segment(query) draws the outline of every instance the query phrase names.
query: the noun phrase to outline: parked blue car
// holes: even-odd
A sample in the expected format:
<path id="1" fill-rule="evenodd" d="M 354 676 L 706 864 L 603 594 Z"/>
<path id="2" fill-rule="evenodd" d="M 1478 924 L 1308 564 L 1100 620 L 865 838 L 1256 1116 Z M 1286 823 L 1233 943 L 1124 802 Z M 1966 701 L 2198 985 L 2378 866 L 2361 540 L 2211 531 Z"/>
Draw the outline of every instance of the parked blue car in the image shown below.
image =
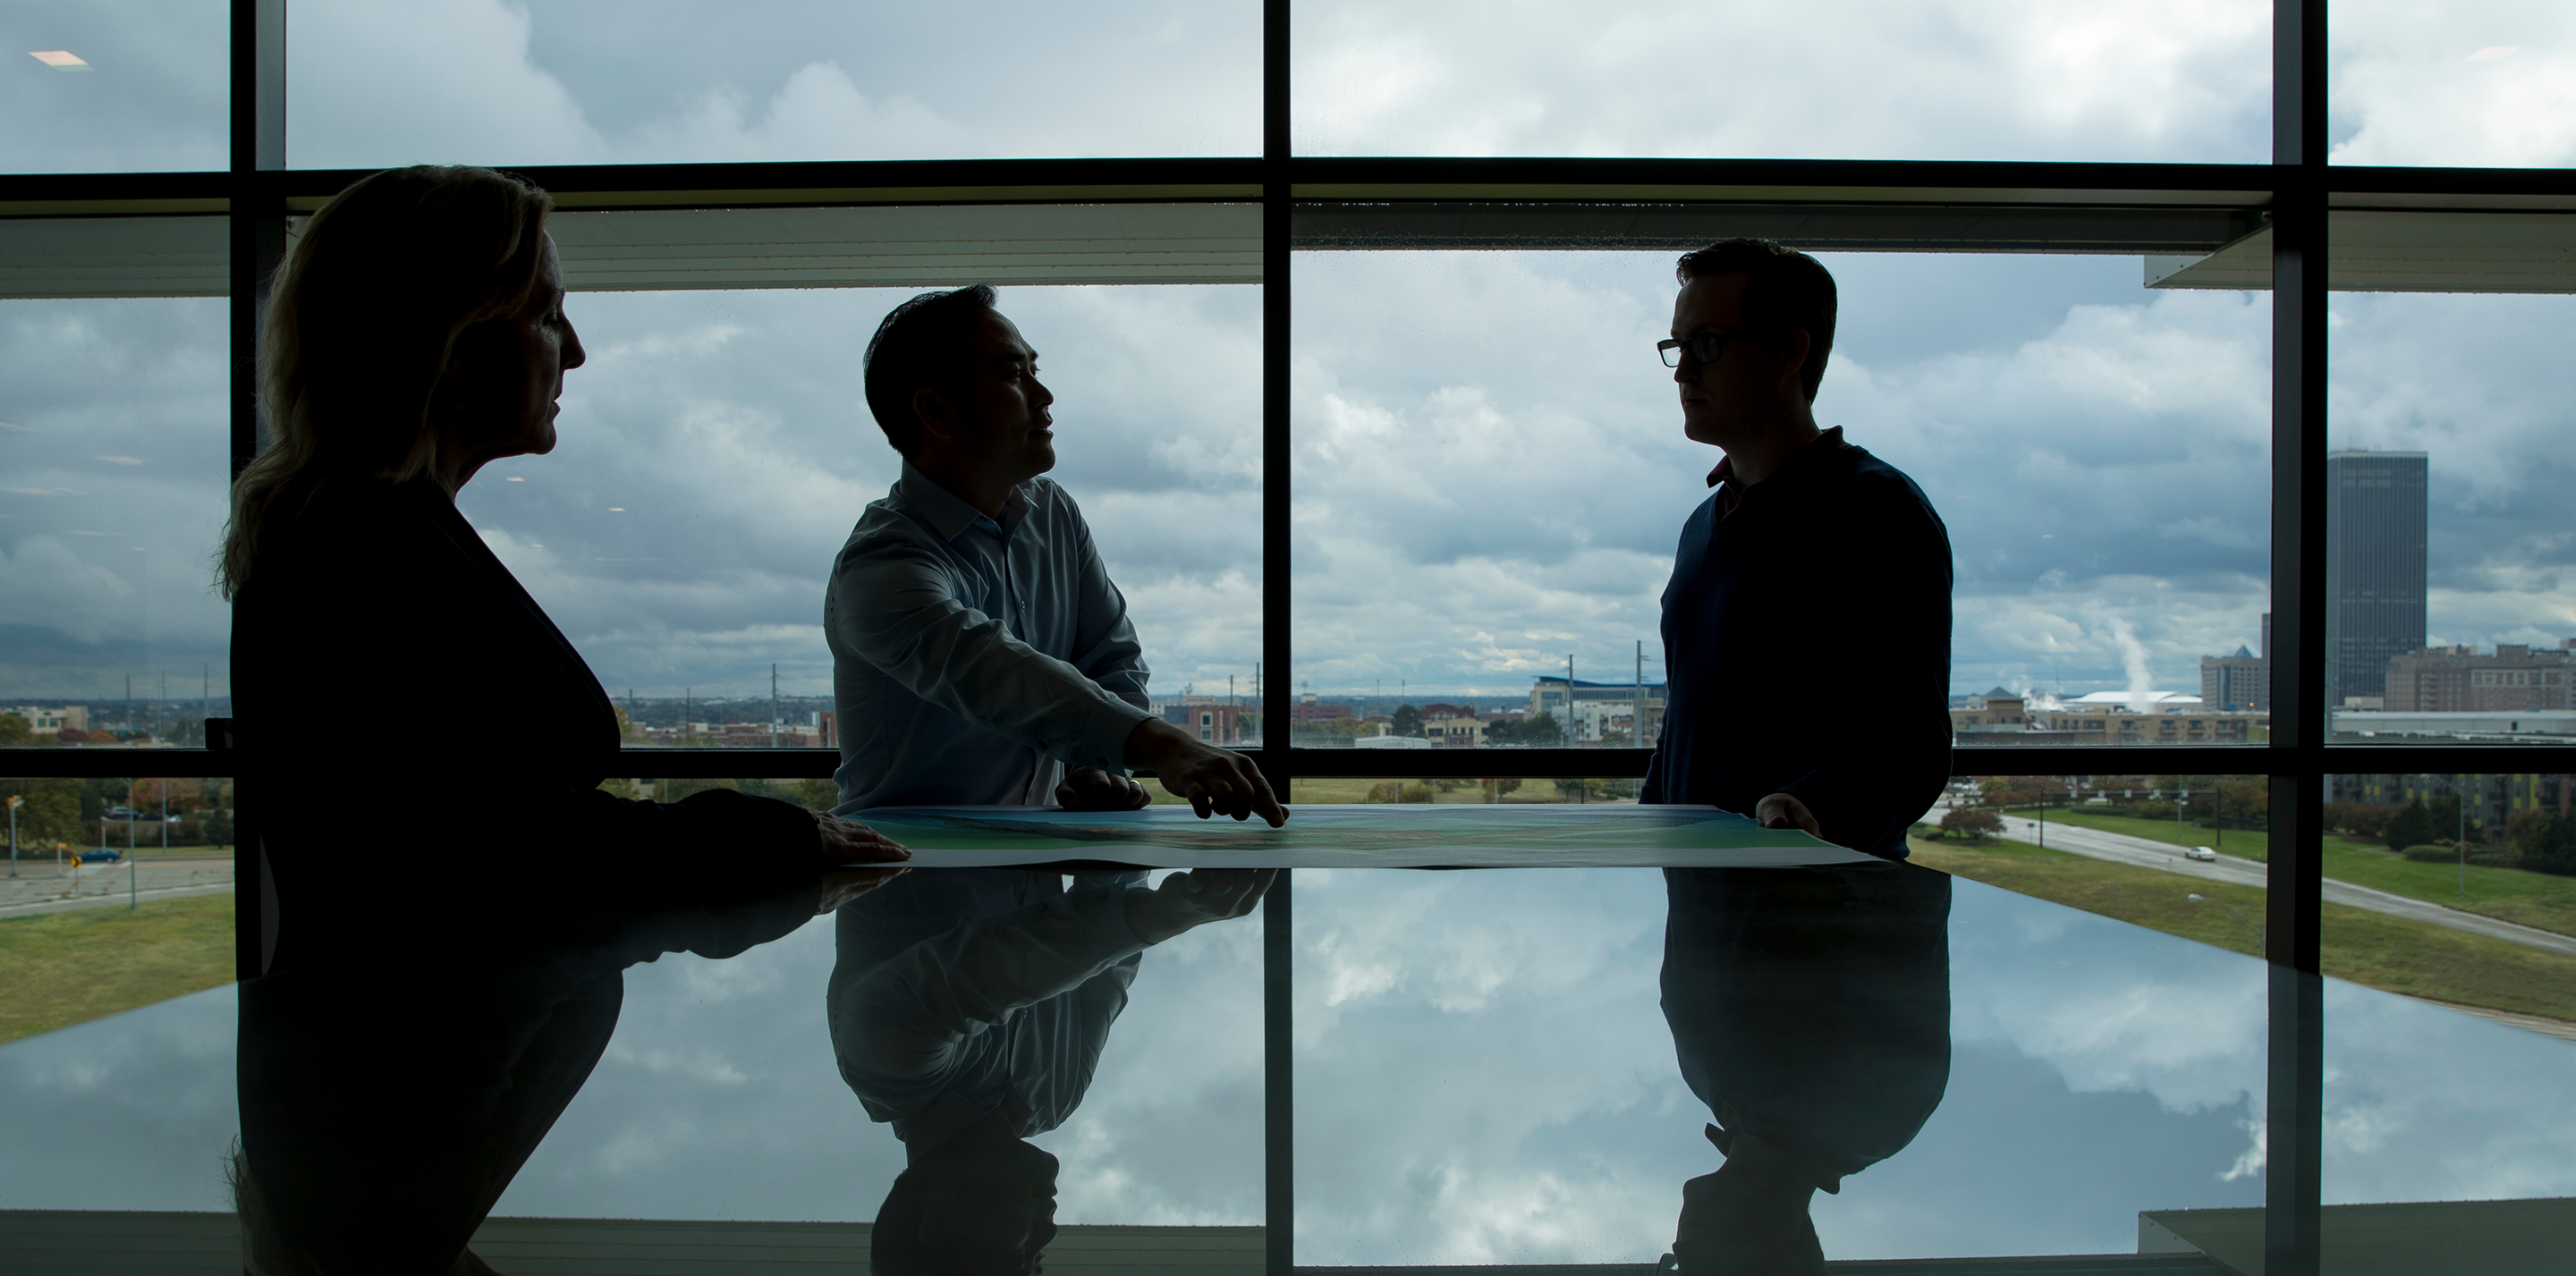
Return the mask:
<path id="1" fill-rule="evenodd" d="M 86 864 L 99 863 L 114 863 L 121 862 L 123 851 L 114 849 L 91 849 L 80 852 L 78 858 L 80 863 Z"/>

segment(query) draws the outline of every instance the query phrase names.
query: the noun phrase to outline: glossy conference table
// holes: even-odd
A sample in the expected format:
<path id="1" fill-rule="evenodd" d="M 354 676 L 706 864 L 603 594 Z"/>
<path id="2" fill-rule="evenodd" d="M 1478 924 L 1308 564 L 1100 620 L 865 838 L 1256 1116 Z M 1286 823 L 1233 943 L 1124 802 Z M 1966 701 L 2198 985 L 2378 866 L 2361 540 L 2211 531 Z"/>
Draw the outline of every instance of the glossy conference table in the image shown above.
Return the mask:
<path id="1" fill-rule="evenodd" d="M 1287 830 L 1192 819 L 1183 807 L 1116 815 L 954 808 L 875 812 L 868 818 L 917 850 L 915 875 L 1091 873 L 1242 865 L 1288 869 L 1253 916 L 1207 924 L 1144 951 L 1077 1105 L 1035 1143 L 1060 1159 L 1051 1271 L 1251 1271 L 1275 1264 L 1372 1267 L 1650 1265 L 1673 1248 L 1687 1184 L 1726 1164 L 1708 1128 L 1757 1129 L 1841 1177 L 1809 1207 L 1823 1253 L 1835 1261 L 2101 1255 L 2047 1270 L 2222 1271 L 2261 1247 L 2267 971 L 2261 961 L 1913 866 L 1888 864 L 1716 811 L 1608 805 L 1299 807 Z M 840 1077 L 824 1015 L 836 923 L 825 918 L 719 961 L 680 953 L 626 970 L 624 1011 L 604 1058 L 501 1200 L 476 1249 L 503 1271 L 769 1271 L 866 1260 L 869 1225 L 906 1155 Z M 217 1159 L 234 1135 L 235 991 L 228 986 L 0 1047 L 0 1208 L 0 1251 L 29 1231 L 216 1236 L 225 1223 Z M 2576 1196 L 2576 1044 L 2328 979 L 2324 1001 L 2327 1204 L 2504 1200 L 2555 1219 L 2539 1198 Z"/>

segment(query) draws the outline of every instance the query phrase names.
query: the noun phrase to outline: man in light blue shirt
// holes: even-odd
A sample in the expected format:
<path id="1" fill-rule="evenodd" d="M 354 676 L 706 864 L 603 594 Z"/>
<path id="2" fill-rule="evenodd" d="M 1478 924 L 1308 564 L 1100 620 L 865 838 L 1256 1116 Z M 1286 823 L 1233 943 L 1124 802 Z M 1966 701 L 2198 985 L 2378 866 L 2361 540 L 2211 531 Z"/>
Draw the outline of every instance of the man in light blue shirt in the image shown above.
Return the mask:
<path id="1" fill-rule="evenodd" d="M 1134 809 L 1149 799 L 1123 768 L 1150 767 L 1166 790 L 1191 802 L 1199 815 L 1260 816 L 1276 827 L 1287 814 L 1249 758 L 1199 742 L 1150 714 L 1140 642 L 1077 506 L 1045 473 L 1056 464 L 1049 392 L 1037 379 L 1036 354 L 994 306 L 993 289 L 979 286 L 911 298 L 883 320 L 866 353 L 865 387 L 871 412 L 905 462 L 898 484 L 862 516 L 836 561 L 824 609 L 843 761 L 837 773 L 841 814 L 896 804 L 1048 804 L 1091 810 Z"/>

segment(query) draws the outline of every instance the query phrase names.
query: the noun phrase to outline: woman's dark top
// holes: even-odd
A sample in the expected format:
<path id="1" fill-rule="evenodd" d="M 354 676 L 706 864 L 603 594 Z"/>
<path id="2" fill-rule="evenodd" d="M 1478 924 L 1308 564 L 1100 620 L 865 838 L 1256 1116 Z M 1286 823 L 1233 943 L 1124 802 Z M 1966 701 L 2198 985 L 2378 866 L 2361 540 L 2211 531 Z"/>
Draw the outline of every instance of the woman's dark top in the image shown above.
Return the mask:
<path id="1" fill-rule="evenodd" d="M 624 769 L 614 706 L 580 656 L 435 484 L 331 483 L 299 509 L 273 511 L 254 568 L 235 598 L 232 665 L 247 821 L 262 839 L 279 898 L 278 948 L 271 969 L 322 957 L 395 951 L 422 940 L 455 955 L 458 941 L 518 949 L 568 904 L 613 908 L 689 895 L 691 881 L 809 876 L 818 856 L 818 831 L 803 808 L 719 789 L 670 805 L 616 799 L 596 786 Z"/>

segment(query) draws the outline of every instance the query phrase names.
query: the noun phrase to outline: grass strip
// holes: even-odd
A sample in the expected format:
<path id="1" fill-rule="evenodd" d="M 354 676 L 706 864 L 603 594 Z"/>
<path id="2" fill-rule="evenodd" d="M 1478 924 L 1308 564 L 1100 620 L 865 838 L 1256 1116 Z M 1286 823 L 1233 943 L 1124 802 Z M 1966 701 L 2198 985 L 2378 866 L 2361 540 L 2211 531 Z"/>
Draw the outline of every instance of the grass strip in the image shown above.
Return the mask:
<path id="1" fill-rule="evenodd" d="M 2324 974 L 2408 996 L 2576 1022 L 2576 958 L 2413 920 L 2329 903 L 2322 906 L 2321 963 Z M 2265 892 L 2257 888 L 2194 879 L 2145 867 L 2111 863 L 2010 842 L 1974 847 L 1909 839 L 1915 863 L 2019 893 L 2249 955 L 2260 955 L 2257 932 L 2263 921 Z M 2216 904 L 2191 901 L 2192 893 L 2234 908 L 2234 916 Z"/>
<path id="2" fill-rule="evenodd" d="M 234 894 L 225 893 L 145 903 L 139 910 L 106 906 L 0 919 L 0 966 L 10 977 L 0 984 L 0 1043 L 17 1040 L 230 983 L 234 975 Z"/>

